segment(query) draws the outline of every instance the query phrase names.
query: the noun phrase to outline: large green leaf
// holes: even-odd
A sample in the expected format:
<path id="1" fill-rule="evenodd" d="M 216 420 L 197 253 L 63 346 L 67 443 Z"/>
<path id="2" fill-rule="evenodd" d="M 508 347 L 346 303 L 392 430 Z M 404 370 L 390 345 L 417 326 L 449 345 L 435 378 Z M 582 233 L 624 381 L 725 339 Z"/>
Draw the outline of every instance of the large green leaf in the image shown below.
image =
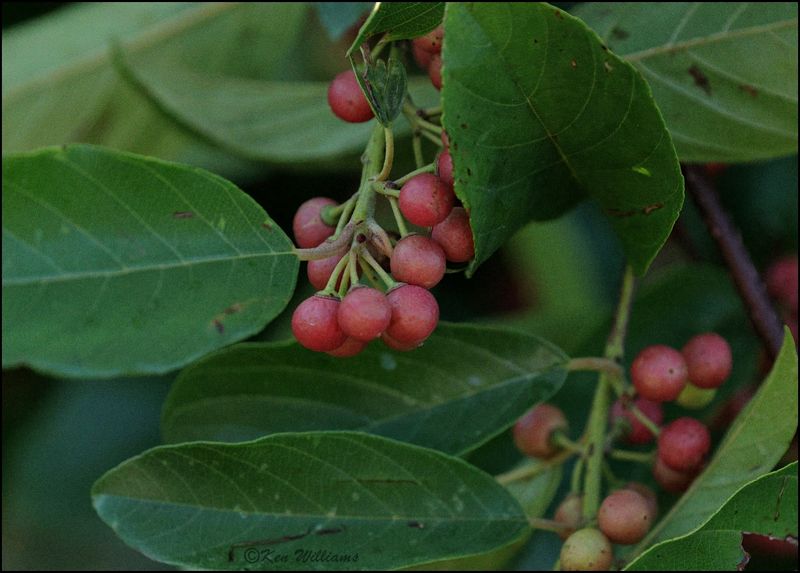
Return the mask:
<path id="1" fill-rule="evenodd" d="M 107 377 L 124 374 L 165 372 L 256 332 L 284 308 L 294 289 L 298 265 L 288 238 L 256 203 L 229 182 L 204 171 L 92 146 L 74 145 L 3 157 L 2 181 L 3 264 L 2 268 L 3 366 L 22 364 L 64 376 Z"/>
<path id="2" fill-rule="evenodd" d="M 643 3 L 596 3 L 580 5 L 575 13 L 593 27 L 612 51 L 634 65 L 648 81 L 683 161 L 741 161 L 769 158 L 797 152 L 798 40 L 798 8 L 795 2 L 761 2 L 757 3 L 681 2 L 659 3 L 657 7 Z"/>
<path id="3" fill-rule="evenodd" d="M 467 452 L 506 428 L 535 403 L 555 393 L 565 378 L 563 353 L 551 345 L 530 335 L 483 326 L 441 324 L 424 346 L 410 353 L 394 352 L 375 342 L 359 355 L 345 360 L 305 350 L 296 343 L 246 343 L 224 350 L 182 371 L 165 404 L 162 426 L 167 441 L 213 440 L 240 441 L 282 431 L 361 430 L 456 454 Z"/>
<path id="4" fill-rule="evenodd" d="M 222 72 L 240 77 L 266 79 L 274 77 L 285 65 L 287 53 L 295 46 L 307 8 L 302 3 L 88 3 L 64 8 L 48 16 L 3 32 L 2 142 L 5 152 L 28 150 L 47 145 L 76 141 L 102 144 L 165 157 L 176 157 L 193 143 L 142 97 L 125 86 L 111 65 L 111 43 L 120 43 L 128 53 L 156 62 L 166 59 L 189 61 L 198 73 L 214 74 Z"/>
<path id="5" fill-rule="evenodd" d="M 275 569 L 276 558 L 280 569 L 385 569 L 482 552 L 511 543 L 528 531 L 527 518 L 516 500 L 490 476 L 459 460 L 434 451 L 370 435 L 350 432 L 314 432 L 297 434 L 282 434 L 243 444 L 195 443 L 154 448 L 110 471 L 95 484 L 92 493 L 96 510 L 123 540 L 153 559 L 181 566 L 208 569 Z M 340 556 L 340 560 L 324 559 L 304 561 L 297 558 L 305 552 Z"/>
<path id="6" fill-rule="evenodd" d="M 761 477 L 745 485 L 734 495 L 704 524 L 689 534 L 657 544 L 631 563 L 624 569 L 633 571 L 690 570 L 741 570 L 742 565 L 747 563 L 748 558 L 742 547 L 742 532 L 757 533 L 783 539 L 790 536 L 798 538 L 798 498 L 797 462 L 784 468 Z"/>
<path id="7" fill-rule="evenodd" d="M 405 39 L 420 36 L 434 29 L 441 23 L 445 6 L 445 2 L 377 2 L 369 17 L 360 30 L 356 38 L 348 51 L 348 56 L 371 37 L 380 34 L 386 34 L 386 41 Z"/>
<path id="8" fill-rule="evenodd" d="M 797 429 L 798 416 L 797 412 L 798 404 L 797 381 L 798 373 L 797 354 L 791 333 L 786 328 L 783 345 L 779 355 L 768 376 L 763 382 L 758 392 L 729 429 L 723 442 L 719 445 L 707 467 L 686 492 L 636 549 L 640 551 L 654 543 L 686 534 L 708 519 L 727 499 L 741 487 L 774 467 L 786 450 Z"/>
<path id="9" fill-rule="evenodd" d="M 469 209 L 475 241 L 475 256 L 471 272 L 527 222 L 556 217 L 585 197 L 595 199 L 609 217 L 636 272 L 643 273 L 666 240 L 683 204 L 683 183 L 673 145 L 646 83 L 634 68 L 607 51 L 596 36 L 581 21 L 547 4 L 513 3 L 451 3 L 446 7 L 443 82 L 444 124 L 450 137 L 456 180 L 456 192 Z"/>

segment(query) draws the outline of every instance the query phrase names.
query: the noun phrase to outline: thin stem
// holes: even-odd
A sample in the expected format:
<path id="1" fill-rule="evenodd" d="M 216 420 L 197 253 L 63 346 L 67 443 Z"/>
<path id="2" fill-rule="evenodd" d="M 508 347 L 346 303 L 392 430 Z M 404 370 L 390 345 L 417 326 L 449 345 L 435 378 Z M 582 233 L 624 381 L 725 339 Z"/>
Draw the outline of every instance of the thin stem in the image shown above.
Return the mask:
<path id="1" fill-rule="evenodd" d="M 373 179 L 376 181 L 383 181 L 387 180 L 392 169 L 394 157 L 394 141 L 392 129 L 389 127 L 384 128 L 385 142 L 385 151 L 383 167 L 379 174 Z"/>
<path id="2" fill-rule="evenodd" d="M 389 197 L 399 197 L 399 190 L 390 188 L 386 186 L 383 182 L 376 182 L 372 184 L 374 189 L 377 193 Z"/>
<path id="3" fill-rule="evenodd" d="M 620 377 L 624 375 L 624 370 L 620 364 L 613 360 L 607 358 L 597 357 L 580 357 L 570 359 L 566 366 L 566 371 L 592 371 L 601 372 L 614 377 Z"/>
<path id="4" fill-rule="evenodd" d="M 710 233 L 714 239 L 730 272 L 736 287 L 748 312 L 749 317 L 756 331 L 761 338 L 772 360 L 777 357 L 783 338 L 782 322 L 770 301 L 764 284 L 743 242 L 739 232 L 722 206 L 717 193 L 701 166 L 692 165 L 684 167 L 686 187 L 698 208 Z"/>
<path id="5" fill-rule="evenodd" d="M 576 460 L 573 470 L 571 478 L 571 482 L 570 491 L 575 494 L 579 494 L 581 489 L 581 480 L 583 472 L 584 464 L 584 460 L 583 455 Z"/>
<path id="6" fill-rule="evenodd" d="M 349 255 L 345 257 L 341 260 L 346 260 L 347 262 L 342 272 L 340 284 L 338 291 L 338 297 L 343 298 L 347 292 L 350 286 L 350 276 L 349 272 L 352 267 L 352 261 Z"/>
<path id="7" fill-rule="evenodd" d="M 564 433 L 559 431 L 552 434 L 550 440 L 562 449 L 571 451 L 575 453 L 585 453 L 585 448 L 584 446 L 569 439 Z"/>
<path id="8" fill-rule="evenodd" d="M 366 249 L 363 249 L 360 254 L 360 257 L 368 263 L 378 275 L 384 283 L 390 289 L 397 285 L 396 281 L 385 271 Z"/>
<path id="9" fill-rule="evenodd" d="M 427 173 L 431 173 L 435 171 L 436 165 L 434 162 L 423 166 L 408 173 L 402 177 L 398 179 L 394 180 L 394 185 L 401 186 L 409 180 L 414 177 L 420 174 Z"/>
<path id="10" fill-rule="evenodd" d="M 375 195 L 370 179 L 381 172 L 383 168 L 378 168 L 385 162 L 385 153 L 386 135 L 383 126 L 376 124 L 362 158 L 363 167 L 362 172 L 362 180 L 352 219 L 358 223 L 365 221 L 372 216 L 374 211 Z"/>
<path id="11" fill-rule="evenodd" d="M 334 268 L 323 292 L 324 294 L 328 295 L 332 295 L 336 294 L 336 284 L 343 271 L 349 260 L 349 257 L 343 257 L 337 264 Z"/>
<path id="12" fill-rule="evenodd" d="M 421 139 L 419 134 L 415 132 L 412 138 L 412 146 L 415 159 L 415 164 L 417 168 L 421 168 L 425 164 L 423 155 L 422 150 Z"/>
<path id="13" fill-rule="evenodd" d="M 408 230 L 401 212 L 400 211 L 398 201 L 395 197 L 389 197 L 389 200 L 392 210 L 398 229 L 401 234 L 401 237 L 404 237 L 408 235 Z"/>
<path id="14" fill-rule="evenodd" d="M 628 409 L 640 423 L 646 427 L 654 436 L 658 437 L 660 434 L 660 428 L 637 407 L 634 403 L 630 403 L 627 407 Z"/>
<path id="15" fill-rule="evenodd" d="M 418 116 L 416 118 L 416 124 L 424 129 L 434 133 L 440 136 L 443 130 L 441 126 L 432 123 Z"/>
<path id="16" fill-rule="evenodd" d="M 586 431 L 588 452 L 584 485 L 583 508 L 583 516 L 589 520 L 594 519 L 599 508 L 602 485 L 602 469 L 611 384 L 609 375 L 601 372 L 598 382 Z M 608 360 L 619 361 L 623 357 L 624 343 L 633 295 L 635 281 L 631 267 L 627 266 L 625 271 L 614 323 L 606 344 L 604 355 Z"/>
<path id="17" fill-rule="evenodd" d="M 509 471 L 496 476 L 496 480 L 502 485 L 506 485 L 513 482 L 524 480 L 531 479 L 561 464 L 574 454 L 568 451 L 563 451 L 553 457 L 545 462 L 541 462 L 537 464 L 532 464 L 513 469 Z"/>
<path id="18" fill-rule="evenodd" d="M 341 213 L 333 236 L 338 237 L 345 225 L 349 220 L 355 206 L 359 193 L 358 191 L 350 197 L 347 201 L 339 206 L 343 208 Z"/>
<path id="19" fill-rule="evenodd" d="M 382 286 L 378 278 L 370 266 L 362 259 L 358 257 L 359 266 L 361 267 L 363 275 L 367 277 L 368 280 L 372 285 L 375 289 L 381 290 Z"/>
<path id="20" fill-rule="evenodd" d="M 638 452 L 614 449 L 609 452 L 609 456 L 614 459 L 624 461 L 628 461 L 640 463 L 648 465 L 652 464 L 654 452 Z"/>
<path id="21" fill-rule="evenodd" d="M 420 110 L 424 117 L 428 117 L 440 115 L 442 114 L 442 105 L 432 107 L 423 109 Z"/>
<path id="22" fill-rule="evenodd" d="M 358 258 L 355 251 L 351 250 L 348 255 L 349 259 L 348 267 L 350 274 L 350 281 L 351 285 L 355 285 L 359 283 L 358 272 Z"/>
<path id="23" fill-rule="evenodd" d="M 531 528 L 560 533 L 571 528 L 571 526 L 563 523 L 552 520 L 541 518 L 530 517 L 528 518 Z"/>
<path id="24" fill-rule="evenodd" d="M 444 147 L 440 137 L 438 137 L 429 132 L 430 131 L 420 130 L 420 135 L 424 137 L 439 147 Z"/>

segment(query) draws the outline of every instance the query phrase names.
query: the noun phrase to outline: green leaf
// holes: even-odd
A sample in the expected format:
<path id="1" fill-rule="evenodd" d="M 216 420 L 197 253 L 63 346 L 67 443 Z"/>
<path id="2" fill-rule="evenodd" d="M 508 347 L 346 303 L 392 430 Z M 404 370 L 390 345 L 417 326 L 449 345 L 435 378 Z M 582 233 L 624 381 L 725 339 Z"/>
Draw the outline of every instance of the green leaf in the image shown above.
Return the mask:
<path id="1" fill-rule="evenodd" d="M 612 51 L 634 65 L 648 81 L 674 141 L 682 161 L 701 162 L 717 161 L 732 162 L 771 158 L 797 152 L 798 43 L 796 3 L 782 2 L 743 3 L 729 2 L 659 3 L 657 10 L 643 3 L 598 3 L 580 5 L 574 13 L 593 27 Z"/>
<path id="2" fill-rule="evenodd" d="M 373 2 L 316 2 L 317 11 L 321 22 L 331 39 L 338 40 L 343 37 L 348 30 L 358 22 L 362 15 L 369 11 L 374 4 Z"/>
<path id="3" fill-rule="evenodd" d="M 554 218 L 587 197 L 597 201 L 609 218 L 636 273 L 642 274 L 663 245 L 680 211 L 683 200 L 683 182 L 674 148 L 648 87 L 635 69 L 604 49 L 598 38 L 582 22 L 547 4 L 511 3 L 450 3 L 446 10 L 443 79 L 444 125 L 450 138 L 456 181 L 456 193 L 470 210 L 475 244 L 475 259 L 469 268 L 471 273 L 516 231 L 530 221 Z"/>
<path id="4" fill-rule="evenodd" d="M 798 368 L 794 340 L 786 328 L 783 345 L 770 373 L 762 383 L 758 392 L 734 422 L 706 468 L 668 513 L 656 526 L 637 548 L 637 552 L 654 543 L 682 535 L 694 529 L 711 515 L 735 492 L 746 483 L 772 469 L 784 453 L 796 431 L 798 419 L 797 411 L 798 405 L 797 384 Z"/>
<path id="5" fill-rule="evenodd" d="M 87 3 L 66 7 L 52 14 L 3 32 L 2 141 L 5 152 L 30 150 L 47 145 L 76 141 L 108 145 L 148 154 L 174 158 L 198 145 L 164 119 L 160 113 L 121 81 L 111 65 L 111 42 L 120 43 L 128 53 L 151 62 L 190 61 L 196 72 L 211 75 L 224 73 L 244 78 L 270 79 L 285 66 L 287 55 L 297 42 L 308 7 L 300 3 Z"/>
<path id="6" fill-rule="evenodd" d="M 384 126 L 388 127 L 400 113 L 407 88 L 407 81 L 405 67 L 397 58 L 389 56 L 388 63 L 380 59 L 366 68 L 366 78 L 360 78 L 356 70 L 356 74 L 362 89 L 367 88 L 365 92 L 377 118 Z"/>
<path id="7" fill-rule="evenodd" d="M 434 29 L 441 23 L 444 12 L 445 2 L 378 2 L 346 54 L 349 56 L 371 37 L 380 34 L 386 34 L 384 41 L 391 41 L 412 38 L 423 35 Z"/>
<path id="8" fill-rule="evenodd" d="M 83 144 L 3 157 L 2 223 L 3 227 L 3 367 L 24 364 L 63 376 L 103 377 L 168 371 L 256 332 L 284 308 L 294 289 L 298 265 L 290 240 L 255 202 L 228 181 L 204 171 Z"/>
<path id="9" fill-rule="evenodd" d="M 282 431 L 359 430 L 382 435 L 455 454 L 465 453 L 508 427 L 531 406 L 556 392 L 565 378 L 563 352 L 534 336 L 483 326 L 441 324 L 422 348 L 410 353 L 395 352 L 375 342 L 358 356 L 344 360 L 306 350 L 295 343 L 245 343 L 215 354 L 184 370 L 176 381 L 165 404 L 162 426 L 167 441 L 213 440 L 240 441 Z"/>
<path id="10" fill-rule="evenodd" d="M 287 557 L 277 567 L 284 570 L 331 569 L 387 569 L 481 552 L 513 542 L 528 531 L 527 518 L 517 502 L 491 477 L 460 460 L 437 452 L 375 436 L 350 432 L 317 432 L 301 434 L 282 434 L 243 444 L 195 443 L 155 448 L 120 465 L 98 480 L 92 491 L 94 505 L 101 518 L 127 543 L 155 560 L 181 566 L 208 569 L 273 569 L 277 566 L 267 558 Z M 303 551 L 340 556 L 341 560 L 298 560 Z"/>
<path id="11" fill-rule="evenodd" d="M 689 534 L 657 544 L 631 563 L 624 569 L 634 571 L 689 570 L 740 570 L 749 558 L 741 546 L 743 532 L 757 533 L 777 538 L 798 537 L 797 461 L 790 465 L 752 481 L 738 491 L 704 524 Z"/>

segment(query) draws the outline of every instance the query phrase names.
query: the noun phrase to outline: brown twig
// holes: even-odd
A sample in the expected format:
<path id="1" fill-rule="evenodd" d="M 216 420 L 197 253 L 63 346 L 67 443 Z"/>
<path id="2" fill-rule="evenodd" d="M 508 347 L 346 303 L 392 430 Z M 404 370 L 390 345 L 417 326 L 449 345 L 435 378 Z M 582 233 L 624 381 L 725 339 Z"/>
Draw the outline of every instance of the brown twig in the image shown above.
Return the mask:
<path id="1" fill-rule="evenodd" d="M 777 357 L 783 338 L 783 331 L 779 317 L 769 299 L 762 279 L 753 263 L 738 231 L 720 203 L 719 196 L 701 165 L 686 165 L 683 170 L 686 182 L 686 188 L 696 204 L 709 231 L 716 243 L 728 268 L 755 330 L 762 340 L 766 349 L 772 360 Z"/>

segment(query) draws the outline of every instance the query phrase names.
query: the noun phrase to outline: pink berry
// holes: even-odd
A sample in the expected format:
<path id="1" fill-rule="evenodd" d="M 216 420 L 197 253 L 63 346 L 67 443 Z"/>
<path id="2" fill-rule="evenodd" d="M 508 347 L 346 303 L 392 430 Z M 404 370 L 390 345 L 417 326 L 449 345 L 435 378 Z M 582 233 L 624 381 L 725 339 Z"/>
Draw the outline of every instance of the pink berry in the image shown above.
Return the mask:
<path id="1" fill-rule="evenodd" d="M 439 155 L 437 165 L 438 175 L 443 182 L 452 188 L 454 184 L 453 169 L 452 157 L 448 149 L 444 149 Z"/>
<path id="2" fill-rule="evenodd" d="M 312 248 L 318 246 L 334 233 L 335 228 L 326 224 L 321 217 L 321 213 L 324 207 L 329 206 L 335 206 L 339 204 L 332 199 L 323 197 L 317 197 L 304 202 L 298 209 L 293 220 L 293 231 L 297 245 L 302 248 Z"/>
<path id="3" fill-rule="evenodd" d="M 423 173 L 413 177 L 402 186 L 399 197 L 399 206 L 403 215 L 408 221 L 417 226 L 428 227 L 438 224 L 445 219 L 452 210 L 455 198 L 453 192 L 441 179 L 430 173 Z"/>
<path id="4" fill-rule="evenodd" d="M 392 309 L 384 293 L 371 287 L 359 286 L 352 289 L 344 298 L 339 306 L 338 315 L 339 325 L 345 334 L 360 341 L 367 342 L 376 338 L 389 326 L 392 315 Z"/>
<path id="5" fill-rule="evenodd" d="M 439 317 L 439 309 L 438 304 L 432 294 L 424 288 L 414 285 L 404 284 L 393 289 L 388 293 L 387 298 L 392 308 L 390 324 L 385 333 L 391 338 L 400 343 L 415 343 L 419 344 L 431 334 L 437 325 Z"/>
<path id="6" fill-rule="evenodd" d="M 387 347 L 397 351 L 406 352 L 414 350 L 420 347 L 422 343 L 418 341 L 406 342 L 400 342 L 387 335 L 385 331 L 381 336 L 381 339 Z"/>
<path id="7" fill-rule="evenodd" d="M 441 90 L 442 86 L 442 60 L 440 54 L 435 54 L 431 59 L 428 69 L 428 73 L 432 84 L 437 90 Z"/>
<path id="8" fill-rule="evenodd" d="M 432 54 L 437 54 L 441 52 L 444 33 L 443 26 L 441 25 L 423 36 L 413 39 L 412 44 L 420 49 Z"/>
<path id="9" fill-rule="evenodd" d="M 559 452 L 561 448 L 551 441 L 552 434 L 558 430 L 567 430 L 568 422 L 562 411 L 558 407 L 542 403 L 530 410 L 517 421 L 513 429 L 514 440 L 518 449 L 527 456 L 543 459 L 547 459 Z"/>
<path id="10" fill-rule="evenodd" d="M 322 290 L 326 287 L 329 280 L 334 269 L 344 255 L 335 255 L 328 258 L 309 261 L 307 265 L 307 275 L 310 283 L 318 290 Z M 335 288 L 338 288 L 341 281 L 341 275 L 338 280 Z"/>
<path id="11" fill-rule="evenodd" d="M 429 289 L 436 285 L 444 277 L 446 266 L 446 261 L 444 252 L 440 246 L 430 238 L 419 235 L 410 235 L 403 238 L 396 244 L 390 261 L 392 275 L 396 280 Z"/>
<path id="12" fill-rule="evenodd" d="M 661 458 L 657 458 L 652 469 L 653 476 L 658 484 L 666 491 L 672 493 L 679 493 L 685 491 L 696 477 L 696 472 L 682 472 L 674 470 L 664 463 Z"/>
<path id="13" fill-rule="evenodd" d="M 334 350 L 326 352 L 328 354 L 337 357 L 351 357 L 356 355 L 362 351 L 367 345 L 367 343 L 350 337 L 348 337 L 344 343 Z"/>
<path id="14" fill-rule="evenodd" d="M 292 317 L 292 330 L 295 337 L 301 345 L 311 350 L 325 352 L 334 350 L 341 346 L 346 340 L 347 336 L 341 329 L 338 323 L 337 313 L 340 303 L 336 298 L 319 295 L 314 295 L 301 303 L 295 310 Z"/>
<path id="15" fill-rule="evenodd" d="M 770 295 L 775 301 L 788 307 L 790 311 L 797 312 L 798 308 L 798 260 L 797 256 L 787 256 L 776 261 L 770 266 L 766 272 L 766 282 L 768 291 Z"/>
<path id="16" fill-rule="evenodd" d="M 628 408 L 628 399 L 618 399 L 613 405 L 611 411 L 611 419 L 625 418 L 628 428 L 625 434 L 627 441 L 631 444 L 646 444 L 653 440 L 655 436 L 639 420 Z M 638 397 L 634 402 L 635 407 L 647 418 L 651 420 L 656 426 L 660 426 L 663 420 L 663 411 L 660 403 L 651 401 L 644 398 Z"/>
<path id="17" fill-rule="evenodd" d="M 732 369 L 732 353 L 730 347 L 724 338 L 714 333 L 705 333 L 693 337 L 682 349 L 682 353 L 687 365 L 689 382 L 698 388 L 709 389 L 716 388 L 723 384 L 730 374 Z"/>
<path id="18" fill-rule="evenodd" d="M 652 512 L 650 502 L 643 496 L 637 492 L 630 489 L 622 489 L 611 493 L 603 501 L 598 512 L 598 527 L 612 543 L 627 545 L 638 543 L 647 533 L 652 525 Z"/>
<path id="19" fill-rule="evenodd" d="M 355 74 L 351 69 L 338 74 L 330 84 L 327 95 L 330 108 L 336 116 L 345 121 L 352 123 L 360 123 L 368 121 L 373 117 L 373 112 L 367 100 L 362 91 Z"/>
<path id="20" fill-rule="evenodd" d="M 412 54 L 415 61 L 420 68 L 427 71 L 431 61 L 433 54 L 419 47 L 417 43 L 412 42 Z"/>
<path id="21" fill-rule="evenodd" d="M 583 500 L 582 496 L 575 494 L 569 494 L 559 505 L 556 510 L 554 516 L 554 521 L 569 527 L 562 529 L 558 532 L 559 537 L 564 540 L 577 530 L 583 522 L 582 505 Z"/>
<path id="22" fill-rule="evenodd" d="M 690 472 L 700 468 L 711 445 L 710 434 L 706 426 L 697 420 L 688 417 L 684 417 L 676 420 L 665 427 L 661 432 L 658 439 L 658 457 L 668 466 L 672 469 L 681 472 Z"/>
<path id="23" fill-rule="evenodd" d="M 639 353 L 632 364 L 630 369 L 632 381 L 639 395 L 647 399 L 659 402 L 671 401 L 677 398 L 687 382 L 688 374 L 686 363 L 681 353 L 670 347 L 663 345 L 654 345 L 646 348 Z"/>
<path id="24" fill-rule="evenodd" d="M 466 262 L 474 257 L 474 243 L 468 215 L 462 207 L 454 207 L 447 218 L 432 229 L 432 239 L 438 243 L 444 251 L 447 260 L 456 263 Z"/>
<path id="25" fill-rule="evenodd" d="M 629 482 L 625 487 L 625 489 L 633 490 L 643 496 L 648 502 L 651 516 L 650 520 L 651 524 L 655 522 L 658 516 L 659 512 L 657 496 L 653 490 L 641 483 L 637 482 Z"/>

